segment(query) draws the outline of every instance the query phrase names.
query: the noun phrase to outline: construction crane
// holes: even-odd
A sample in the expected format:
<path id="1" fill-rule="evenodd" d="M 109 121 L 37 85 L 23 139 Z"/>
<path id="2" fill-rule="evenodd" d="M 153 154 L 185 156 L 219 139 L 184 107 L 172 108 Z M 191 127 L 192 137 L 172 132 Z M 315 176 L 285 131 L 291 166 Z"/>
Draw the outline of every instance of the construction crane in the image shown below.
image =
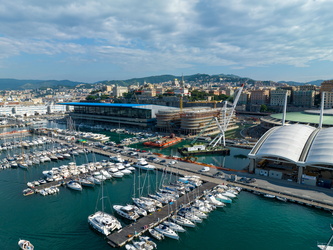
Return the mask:
<path id="1" fill-rule="evenodd" d="M 233 103 L 232 102 L 230 112 L 228 116 L 227 115 L 227 111 L 228 101 L 226 100 L 222 108 L 223 110 L 223 116 L 222 123 L 221 125 L 217 116 L 214 117 L 214 118 L 218 127 L 220 131 L 220 132 L 209 144 L 209 146 L 215 147 L 217 145 L 222 143 L 220 142 L 223 142 L 223 146 L 225 146 L 225 133 L 233 115 L 237 104 L 244 86 L 244 84 L 242 84 L 240 88 L 238 90 L 235 96 Z"/>
<path id="2" fill-rule="evenodd" d="M 214 104 L 214 108 L 218 107 L 217 106 L 217 102 L 218 103 L 224 102 L 222 100 L 220 101 L 198 101 L 186 102 L 189 103 L 213 103 Z"/>

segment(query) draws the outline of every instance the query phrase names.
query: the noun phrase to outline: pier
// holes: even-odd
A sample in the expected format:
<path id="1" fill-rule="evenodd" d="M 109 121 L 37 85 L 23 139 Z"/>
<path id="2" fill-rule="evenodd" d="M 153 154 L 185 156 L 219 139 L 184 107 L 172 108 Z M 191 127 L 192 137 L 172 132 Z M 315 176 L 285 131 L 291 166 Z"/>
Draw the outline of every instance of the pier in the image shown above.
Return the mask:
<path id="1" fill-rule="evenodd" d="M 121 247 L 135 238 L 141 235 L 150 229 L 156 226 L 165 220 L 166 220 L 172 215 L 176 213 L 180 207 L 193 202 L 195 198 L 202 196 L 205 190 L 209 190 L 216 186 L 216 184 L 211 182 L 206 182 L 201 186 L 182 196 L 175 201 L 171 204 L 167 205 L 155 212 L 139 219 L 135 222 L 125 227 L 117 232 L 113 233 L 107 237 L 109 245 L 113 247 Z"/>
<path id="2" fill-rule="evenodd" d="M 257 183 L 248 184 L 236 181 L 235 183 L 224 179 L 213 177 L 213 173 L 199 173 L 198 170 L 203 167 L 193 163 L 183 162 L 179 162 L 177 166 L 167 167 L 158 163 L 153 163 L 158 170 L 169 171 L 181 176 L 190 175 L 194 174 L 200 176 L 203 181 L 219 184 L 224 183 L 244 188 L 246 191 L 257 192 L 264 194 L 271 194 L 277 196 L 284 197 L 293 202 L 294 201 L 302 205 L 312 206 L 312 207 L 333 212 L 333 190 L 316 187 L 310 187 L 313 189 L 308 189 L 308 186 L 282 181 L 276 184 L 272 183 L 277 180 L 270 179 L 269 181 L 260 180 L 258 176 L 251 174 L 241 173 L 248 176 L 257 178 Z M 106 156 L 113 156 L 116 154 L 102 149 L 80 144 L 76 144 L 76 146 L 87 149 L 92 152 Z M 136 158 L 122 155 L 123 159 L 132 161 Z M 55 138 L 52 139 L 60 143 L 69 144 L 71 143 Z M 158 157 L 158 154 L 153 156 Z"/>
<path id="3" fill-rule="evenodd" d="M 308 206 L 333 212 L 333 190 L 326 189 L 318 187 L 312 187 L 309 190 L 309 186 L 292 183 L 281 180 L 279 181 L 271 179 L 263 180 L 259 179 L 260 177 L 252 174 L 242 173 L 245 176 L 258 178 L 257 179 L 256 183 L 249 184 L 241 182 L 232 182 L 225 179 L 214 177 L 212 171 L 209 173 L 199 173 L 198 170 L 203 167 L 194 163 L 180 162 L 176 166 L 170 167 L 172 166 L 167 167 L 158 163 L 153 163 L 158 170 L 169 171 L 181 176 L 190 175 L 194 174 L 200 176 L 203 181 L 218 184 L 224 183 L 244 188 L 244 190 L 251 192 L 255 192 L 263 194 L 270 194 L 281 197 L 287 198 L 289 201 Z M 75 144 L 76 146 L 87 149 L 92 152 L 106 156 L 113 156 L 116 154 L 108 151 L 82 144 Z M 55 141 L 66 144 L 73 144 L 66 141 L 55 138 L 51 138 Z M 136 158 L 122 155 L 123 159 L 132 161 Z M 39 187 L 43 188 L 45 184 Z M 159 156 L 155 155 L 153 156 L 157 157 Z"/>

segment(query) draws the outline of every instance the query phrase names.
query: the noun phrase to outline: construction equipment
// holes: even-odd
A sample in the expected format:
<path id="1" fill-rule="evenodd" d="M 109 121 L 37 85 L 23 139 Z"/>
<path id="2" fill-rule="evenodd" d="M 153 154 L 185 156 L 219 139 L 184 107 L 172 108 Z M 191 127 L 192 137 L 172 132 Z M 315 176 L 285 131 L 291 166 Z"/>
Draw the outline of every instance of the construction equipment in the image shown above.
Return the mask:
<path id="1" fill-rule="evenodd" d="M 227 100 L 224 102 L 223 108 L 222 106 L 223 112 L 223 118 L 222 120 L 223 124 L 220 124 L 220 123 L 217 117 L 214 117 L 214 118 L 219 128 L 220 132 L 209 144 L 209 146 L 215 147 L 217 144 L 221 144 L 222 140 L 223 142 L 223 146 L 225 146 L 225 133 L 232 117 L 234 113 L 236 106 L 238 102 L 239 98 L 244 86 L 244 84 L 242 84 L 237 93 L 235 96 L 233 103 L 231 104 L 231 108 L 228 116 L 227 113 L 227 108 L 228 104 L 229 104 Z"/>
<path id="2" fill-rule="evenodd" d="M 220 101 L 198 101 L 186 102 L 189 103 L 195 103 L 199 104 L 204 103 L 213 103 L 214 104 L 214 108 L 218 107 L 217 106 L 217 102 L 218 103 L 224 102 L 222 100 Z"/>

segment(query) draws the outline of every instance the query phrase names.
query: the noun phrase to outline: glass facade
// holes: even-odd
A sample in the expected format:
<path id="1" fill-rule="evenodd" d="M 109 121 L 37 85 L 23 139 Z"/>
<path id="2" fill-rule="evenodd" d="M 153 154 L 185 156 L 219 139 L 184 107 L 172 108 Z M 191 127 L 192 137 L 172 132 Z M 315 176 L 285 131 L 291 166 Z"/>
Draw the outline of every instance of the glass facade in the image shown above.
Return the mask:
<path id="1" fill-rule="evenodd" d="M 143 109 L 127 107 L 113 107 L 91 106 L 74 106 L 74 112 L 78 114 L 88 114 L 99 115 L 117 117 L 137 118 L 144 119 L 151 119 L 152 117 L 151 110 L 149 109 Z"/>

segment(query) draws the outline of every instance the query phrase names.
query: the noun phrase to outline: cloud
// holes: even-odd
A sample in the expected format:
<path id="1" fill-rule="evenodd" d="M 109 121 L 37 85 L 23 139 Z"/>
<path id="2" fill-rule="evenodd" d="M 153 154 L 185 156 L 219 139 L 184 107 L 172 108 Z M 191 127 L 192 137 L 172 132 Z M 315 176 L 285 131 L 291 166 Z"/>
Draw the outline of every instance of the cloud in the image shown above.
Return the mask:
<path id="1" fill-rule="evenodd" d="M 0 5 L 0 59 L 4 59 L 24 53 L 49 56 L 62 55 L 64 60 L 73 58 L 81 60 L 120 66 L 125 71 L 145 70 L 156 71 L 202 66 L 229 66 L 233 68 L 259 67 L 280 64 L 291 65 L 297 67 L 305 67 L 315 60 L 333 61 L 332 46 L 333 24 L 331 20 L 332 1 L 281 0 L 264 1 L 254 0 L 250 1 L 240 0 L 229 1 L 211 0 L 173 0 L 165 1 L 113 0 L 39 1 L 35 0 L 27 1 L 20 0 L 14 1 L 4 0 Z"/>

